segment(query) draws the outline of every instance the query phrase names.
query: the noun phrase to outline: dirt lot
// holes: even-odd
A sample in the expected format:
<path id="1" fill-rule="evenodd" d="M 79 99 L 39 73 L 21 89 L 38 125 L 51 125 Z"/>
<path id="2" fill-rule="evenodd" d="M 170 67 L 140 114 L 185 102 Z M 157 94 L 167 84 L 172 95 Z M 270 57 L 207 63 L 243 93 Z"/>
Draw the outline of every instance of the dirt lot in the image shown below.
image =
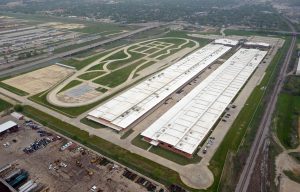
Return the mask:
<path id="1" fill-rule="evenodd" d="M 40 92 L 42 92 L 50 88 L 57 83 L 64 79 L 68 76 L 74 72 L 74 70 L 57 65 L 51 65 L 51 66 L 36 70 L 19 76 L 8 79 L 4 81 L 3 82 L 11 86 L 24 91 L 31 94 L 36 94 Z"/>
<path id="2" fill-rule="evenodd" d="M 0 137 L 0 167 L 10 163 L 14 165 L 14 169 L 25 169 L 29 174 L 29 178 L 45 188 L 49 187 L 49 192 L 71 192 L 75 191 L 78 192 L 91 191 L 91 187 L 96 186 L 98 191 L 109 192 L 140 192 L 147 191 L 146 188 L 122 176 L 125 170 L 126 169 L 109 161 L 99 156 L 88 150 L 74 144 L 65 150 L 61 151 L 61 146 L 68 142 L 66 139 L 62 138 L 51 142 L 44 148 L 39 149 L 31 153 L 27 154 L 23 151 L 24 148 L 29 146 L 35 141 L 44 138 L 57 138 L 57 135 L 44 128 L 36 130 L 24 125 L 24 121 L 18 121 L 19 125 L 22 125 L 18 132 L 12 133 L 6 133 Z M 9 116 L 0 119 L 0 123 L 13 119 Z M 51 134 L 49 135 L 41 137 L 39 131 L 41 130 Z M 9 146 L 3 146 L 9 142 Z M 140 177 L 136 176 L 135 181 Z"/>
<path id="3" fill-rule="evenodd" d="M 284 177 L 281 179 L 280 192 L 290 192 L 299 190 L 299 188 L 300 184 L 285 177 Z"/>

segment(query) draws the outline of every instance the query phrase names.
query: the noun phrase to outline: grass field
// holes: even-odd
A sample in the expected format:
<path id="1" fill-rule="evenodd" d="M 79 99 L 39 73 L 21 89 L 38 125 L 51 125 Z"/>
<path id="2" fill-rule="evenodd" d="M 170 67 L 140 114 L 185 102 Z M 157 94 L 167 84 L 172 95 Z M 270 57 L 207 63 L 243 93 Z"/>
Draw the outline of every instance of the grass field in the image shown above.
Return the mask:
<path id="1" fill-rule="evenodd" d="M 91 127 L 96 129 L 105 128 L 105 126 L 90 120 L 86 118 L 84 118 L 80 120 L 80 122 Z"/>
<path id="2" fill-rule="evenodd" d="M 103 93 L 107 92 L 108 90 L 104 88 L 100 87 L 99 87 L 95 89 L 97 91 Z"/>
<path id="3" fill-rule="evenodd" d="M 200 162 L 202 158 L 197 155 L 194 155 L 193 158 L 190 159 L 181 155 L 175 153 L 166 149 L 159 147 L 157 147 L 153 146 L 149 151 L 162 157 L 169 160 L 181 165 L 195 164 Z"/>
<path id="4" fill-rule="evenodd" d="M 140 60 L 136 62 L 121 69 L 119 69 L 108 74 L 93 81 L 95 83 L 110 87 L 115 87 L 121 84 L 127 80 L 131 72 L 138 66 L 142 63 L 146 61 L 144 60 Z"/>
<path id="5" fill-rule="evenodd" d="M 78 70 L 79 70 L 93 62 L 103 57 L 113 51 L 114 50 L 109 50 L 96 54 L 95 54 L 85 59 L 80 61 L 80 60 L 73 59 L 73 58 L 66 60 L 62 61 L 62 63 L 69 66 L 74 67 Z"/>
<path id="6" fill-rule="evenodd" d="M 103 66 L 108 62 L 105 61 L 103 61 L 98 64 L 88 69 L 87 71 L 101 70 L 103 70 Z"/>
<path id="7" fill-rule="evenodd" d="M 175 37 L 186 38 L 191 39 L 198 42 L 199 43 L 201 47 L 211 42 L 211 40 L 207 39 L 193 37 L 186 35 L 190 33 L 186 31 L 185 31 L 171 31 L 169 32 L 162 37 Z M 187 46 L 189 46 L 188 44 Z"/>
<path id="8" fill-rule="evenodd" d="M 132 129 L 128 130 L 119 138 L 122 139 L 126 139 L 129 135 L 133 133 L 135 131 Z"/>
<path id="9" fill-rule="evenodd" d="M 95 136 L 90 136 L 87 132 L 83 131 L 76 127 L 60 120 L 34 108 L 30 106 L 24 106 L 23 113 L 27 116 L 56 131 L 83 144 L 84 145 L 118 162 L 151 178 L 168 186 L 173 183 L 186 187 L 182 182 L 177 172 L 176 172 L 157 163 L 129 151 L 100 138 Z M 187 188 L 191 191 L 199 191 L 189 188 Z"/>
<path id="10" fill-rule="evenodd" d="M 92 72 L 87 72 L 77 77 L 80 79 L 86 80 L 90 80 L 95 78 L 99 76 L 104 74 L 106 72 L 102 71 L 96 71 Z"/>
<path id="11" fill-rule="evenodd" d="M 12 107 L 13 105 L 1 99 L 0 100 L 0 112 L 1 112 Z"/>
<path id="12" fill-rule="evenodd" d="M 117 69 L 131 62 L 133 62 L 138 59 L 142 58 L 145 55 L 133 52 L 128 51 L 131 56 L 132 57 L 124 60 L 115 61 L 111 62 L 108 66 L 108 69 L 112 70 Z M 116 59 L 127 58 L 125 57 L 118 57 L 117 55 L 113 55 L 114 57 L 112 58 Z M 126 54 L 124 53 L 123 53 L 124 55 Z M 121 52 L 120 54 L 122 54 Z M 106 60 L 108 60 L 107 58 Z"/>
<path id="13" fill-rule="evenodd" d="M 281 143 L 282 144 L 288 149 L 292 148 L 296 148 L 299 144 L 298 131 L 298 121 L 300 113 L 300 96 L 295 96 L 284 93 L 283 93 L 279 95 L 277 103 L 276 116 L 275 121 L 276 119 L 276 130 L 277 136 Z"/>
<path id="14" fill-rule="evenodd" d="M 145 150 L 147 150 L 151 145 L 151 144 L 147 142 L 142 140 L 143 137 L 140 135 L 136 136 L 131 142 L 132 144 L 136 146 Z"/>

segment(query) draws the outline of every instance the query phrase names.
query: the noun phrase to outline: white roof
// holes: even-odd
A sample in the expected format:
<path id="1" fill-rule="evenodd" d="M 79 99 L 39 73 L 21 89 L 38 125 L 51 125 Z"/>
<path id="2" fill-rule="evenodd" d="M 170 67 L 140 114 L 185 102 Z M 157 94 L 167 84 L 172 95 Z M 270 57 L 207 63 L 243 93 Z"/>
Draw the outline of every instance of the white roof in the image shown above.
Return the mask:
<path id="1" fill-rule="evenodd" d="M 8 121 L 0 125 L 0 133 L 1 133 L 17 125 L 15 122 L 11 121 Z"/>
<path id="2" fill-rule="evenodd" d="M 217 39 L 213 42 L 216 44 L 228 45 L 232 46 L 236 46 L 239 42 L 240 41 L 228 39 Z"/>
<path id="3" fill-rule="evenodd" d="M 126 91 L 110 100 L 89 113 L 87 118 L 102 124 L 104 124 L 114 129 L 121 130 L 115 127 L 126 128 L 172 93 L 175 91 L 224 54 L 232 48 L 221 45 L 209 44 L 177 62 L 169 67 L 161 71 L 150 77 Z M 112 123 L 112 126 L 108 125 Z"/>
<path id="4" fill-rule="evenodd" d="M 269 47 L 270 47 L 270 44 L 261 42 L 248 42 L 244 43 L 245 45 L 256 46 Z"/>
<path id="5" fill-rule="evenodd" d="M 11 115 L 13 117 L 17 119 L 20 119 L 24 117 L 22 114 L 16 112 L 12 112 Z"/>
<path id="6" fill-rule="evenodd" d="M 298 59 L 297 72 L 295 73 L 299 74 L 300 72 L 300 56 Z"/>
<path id="7" fill-rule="evenodd" d="M 218 120 L 222 113 L 238 93 L 243 86 L 267 53 L 266 51 L 262 51 L 255 49 L 240 49 L 229 59 L 196 87 L 187 95 L 156 121 L 148 128 L 144 131 L 141 135 L 156 141 L 160 141 L 171 145 L 175 148 L 190 154 L 192 154 Z"/>

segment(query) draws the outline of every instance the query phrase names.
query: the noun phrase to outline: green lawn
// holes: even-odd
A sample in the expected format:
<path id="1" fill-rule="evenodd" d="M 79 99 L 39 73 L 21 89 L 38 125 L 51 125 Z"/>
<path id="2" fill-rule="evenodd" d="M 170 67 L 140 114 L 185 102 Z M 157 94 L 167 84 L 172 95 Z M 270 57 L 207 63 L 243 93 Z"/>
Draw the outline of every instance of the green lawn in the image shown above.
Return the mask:
<path id="1" fill-rule="evenodd" d="M 85 59 L 80 61 L 80 60 L 73 59 L 73 58 L 67 60 L 61 61 L 63 62 L 61 63 L 69 66 L 74 67 L 78 70 L 79 70 L 95 61 L 103 57 L 113 51 L 114 50 L 106 50 L 108 51 L 104 51 L 100 53 L 95 54 Z"/>
<path id="2" fill-rule="evenodd" d="M 105 128 L 105 126 L 90 120 L 86 118 L 84 118 L 79 121 L 84 124 L 97 129 L 101 128 Z"/>
<path id="3" fill-rule="evenodd" d="M 187 41 L 183 39 L 171 38 L 168 38 L 164 39 L 159 39 L 160 42 L 171 43 L 175 45 L 180 45 L 186 42 Z"/>
<path id="4" fill-rule="evenodd" d="M 26 96 L 30 94 L 26 92 L 11 86 L 2 82 L 0 82 L 0 87 L 5 89 L 11 92 L 21 96 Z"/>
<path id="5" fill-rule="evenodd" d="M 100 87 L 96 88 L 97 91 L 103 93 L 107 92 L 108 90 L 104 88 Z"/>
<path id="6" fill-rule="evenodd" d="M 105 61 L 100 62 L 99 64 L 95 65 L 86 71 L 102 70 L 103 70 L 103 66 L 108 62 Z"/>
<path id="7" fill-rule="evenodd" d="M 87 132 L 80 130 L 80 129 L 61 120 L 49 115 L 30 106 L 24 106 L 23 114 L 27 116 L 54 130 L 71 138 L 96 151 L 130 168 L 139 172 L 144 175 L 149 177 L 167 186 L 173 183 L 186 187 L 182 182 L 177 172 L 170 169 L 148 159 L 126 150 L 105 140 L 95 136 L 90 136 Z M 198 191 L 187 187 L 188 190 L 193 191 Z"/>
<path id="8" fill-rule="evenodd" d="M 87 72 L 77 77 L 80 79 L 86 80 L 90 80 L 95 78 L 99 76 L 105 74 L 103 73 L 107 73 L 104 71 L 96 71 L 92 72 Z"/>
<path id="9" fill-rule="evenodd" d="M 144 138 L 140 135 L 136 136 L 131 142 L 132 144 L 140 148 L 147 150 L 151 145 L 151 144 L 141 139 Z"/>
<path id="10" fill-rule="evenodd" d="M 72 88 L 82 83 L 83 82 L 78 80 L 74 80 L 69 83 L 59 91 L 59 93 Z"/>
<path id="11" fill-rule="evenodd" d="M 294 96 L 298 95 L 299 97 L 300 93 L 300 76 L 292 75 L 285 78 L 287 79 L 284 85 L 283 90 L 284 92 L 289 94 L 292 95 L 296 95 Z"/>
<path id="12" fill-rule="evenodd" d="M 206 39 L 200 38 L 199 38 L 188 36 L 189 33 L 190 35 L 190 32 L 186 31 L 171 31 L 169 32 L 162 37 L 178 37 L 191 39 L 198 42 L 200 44 L 200 48 L 201 47 L 207 44 L 213 40 Z M 192 33 L 192 34 L 196 34 L 194 33 Z M 199 34 L 201 34 L 200 32 Z"/>
<path id="13" fill-rule="evenodd" d="M 132 129 L 128 130 L 119 138 L 124 139 L 126 139 L 129 135 L 133 133 L 135 131 Z"/>
<path id="14" fill-rule="evenodd" d="M 133 52 L 128 51 L 131 56 L 132 57 L 124 60 L 115 61 L 111 62 L 108 66 L 108 69 L 112 70 L 117 69 L 131 62 L 135 62 L 134 61 L 139 59 L 143 57 L 145 55 Z M 118 57 L 114 55 L 112 56 L 115 56 L 111 58 L 118 59 L 125 58 L 127 57 Z M 122 53 L 117 54 L 121 56 Z M 108 59 L 105 60 L 108 61 Z M 125 53 L 124 54 L 125 56 Z"/>
<path id="15" fill-rule="evenodd" d="M 95 83 L 110 87 L 115 87 L 125 82 L 128 78 L 131 72 L 138 66 L 142 63 L 146 61 L 144 60 L 140 60 L 130 65 L 112 72 L 111 73 L 97 79 L 93 81 Z"/>
<path id="16" fill-rule="evenodd" d="M 281 93 L 278 98 L 275 120 L 277 137 L 284 146 L 289 149 L 291 148 L 295 148 L 299 145 L 298 130 L 298 122 L 300 114 L 300 96 L 295 96 L 285 93 Z"/>
<path id="17" fill-rule="evenodd" d="M 106 58 L 105 61 L 113 60 L 118 59 L 122 59 L 127 57 L 127 56 L 124 51 L 123 49 Z"/>
<path id="18" fill-rule="evenodd" d="M 202 158 L 200 157 L 196 154 L 190 159 L 181 155 L 180 155 L 168 150 L 157 146 L 158 147 L 153 146 L 149 151 L 160 156 L 164 158 L 179 164 L 182 165 L 195 164 L 200 162 Z"/>
<path id="19" fill-rule="evenodd" d="M 0 100 L 0 112 L 1 112 L 12 107 L 13 105 L 1 99 Z"/>

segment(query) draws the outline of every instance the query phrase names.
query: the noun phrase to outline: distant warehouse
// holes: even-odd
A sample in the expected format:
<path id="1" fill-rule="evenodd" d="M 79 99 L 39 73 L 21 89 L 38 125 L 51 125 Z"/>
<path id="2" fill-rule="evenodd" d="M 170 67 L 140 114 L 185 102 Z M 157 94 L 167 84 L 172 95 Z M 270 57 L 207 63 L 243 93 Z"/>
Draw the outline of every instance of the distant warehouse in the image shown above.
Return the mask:
<path id="1" fill-rule="evenodd" d="M 300 75 L 300 58 L 298 58 L 298 63 L 296 73 L 296 75 Z"/>
<path id="2" fill-rule="evenodd" d="M 141 134 L 145 139 L 153 145 L 162 147 L 173 151 L 190 158 L 196 150 L 200 144 L 206 137 L 217 122 L 226 108 L 235 97 L 268 52 L 255 49 L 245 49 L 243 48 L 238 51 L 208 77 L 204 80 L 179 102 L 163 115 Z"/>
<path id="3" fill-rule="evenodd" d="M 161 71 L 150 77 L 126 91 L 110 100 L 88 114 L 87 118 L 91 120 L 107 126 L 116 130 L 120 131 L 127 128 L 160 103 L 164 101 L 169 95 L 181 88 L 206 68 L 231 49 L 231 47 L 217 44 L 209 44 L 177 62 L 169 67 Z"/>
<path id="4" fill-rule="evenodd" d="M 265 49 L 270 48 L 270 44 L 261 42 L 245 42 L 244 45 L 245 48 L 260 48 Z"/>
<path id="5" fill-rule="evenodd" d="M 216 44 L 219 44 L 229 46 L 233 46 L 233 47 L 238 45 L 239 43 L 240 42 L 236 40 L 226 39 L 217 39 L 213 42 Z"/>

